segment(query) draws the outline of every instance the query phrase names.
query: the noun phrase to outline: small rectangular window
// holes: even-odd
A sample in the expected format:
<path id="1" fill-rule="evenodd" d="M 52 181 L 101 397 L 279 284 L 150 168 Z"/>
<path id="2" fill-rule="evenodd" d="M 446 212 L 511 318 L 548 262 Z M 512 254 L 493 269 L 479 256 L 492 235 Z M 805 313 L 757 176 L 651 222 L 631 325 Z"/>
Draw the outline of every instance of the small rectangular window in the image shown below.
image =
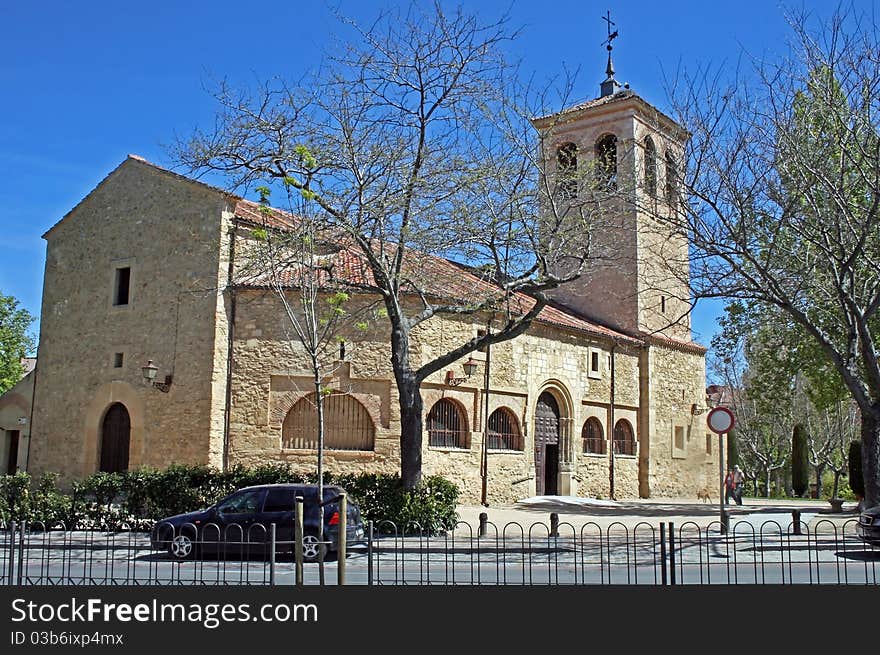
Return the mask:
<path id="1" fill-rule="evenodd" d="M 666 312 L 666 298 L 665 296 L 661 296 L 661 313 L 665 314 Z"/>
<path id="2" fill-rule="evenodd" d="M 675 426 L 675 448 L 679 450 L 683 450 L 685 446 L 685 441 L 684 428 L 680 426 Z"/>
<path id="3" fill-rule="evenodd" d="M 114 368 L 122 368 L 123 366 L 124 354 L 120 352 L 114 354 Z"/>
<path id="4" fill-rule="evenodd" d="M 601 379 L 602 375 L 601 361 L 602 352 L 600 349 L 591 347 L 588 352 L 586 360 L 586 367 L 588 378 Z"/>
<path id="5" fill-rule="evenodd" d="M 130 281 L 131 267 L 116 268 L 114 295 L 114 306 L 129 305 L 130 285 Z"/>
<path id="6" fill-rule="evenodd" d="M 712 445 L 712 435 L 710 434 L 706 434 L 706 453 L 707 455 L 711 455 L 713 450 Z"/>

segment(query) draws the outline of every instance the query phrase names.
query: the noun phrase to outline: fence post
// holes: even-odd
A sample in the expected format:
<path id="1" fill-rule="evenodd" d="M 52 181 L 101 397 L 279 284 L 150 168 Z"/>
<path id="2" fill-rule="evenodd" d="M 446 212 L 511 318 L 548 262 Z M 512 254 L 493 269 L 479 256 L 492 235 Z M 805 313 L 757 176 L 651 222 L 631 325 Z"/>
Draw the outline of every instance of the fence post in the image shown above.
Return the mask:
<path id="1" fill-rule="evenodd" d="M 479 527 L 478 536 L 482 537 L 486 536 L 487 530 L 488 515 L 484 512 L 479 514 Z"/>
<path id="2" fill-rule="evenodd" d="M 337 584 L 340 586 L 345 585 L 345 573 L 347 550 L 347 499 L 346 492 L 343 491 L 340 495 L 339 504 L 339 513 L 340 515 L 338 537 L 337 554 L 337 571 L 338 579 Z"/>
<path id="3" fill-rule="evenodd" d="M 295 509 L 295 583 L 298 587 L 303 585 L 303 534 L 304 498 L 297 495 Z"/>
<path id="4" fill-rule="evenodd" d="M 374 581 L 373 580 L 373 522 L 371 519 L 368 523 L 368 542 L 367 546 L 368 550 L 368 586 L 372 586 Z"/>
<path id="5" fill-rule="evenodd" d="M 8 568 L 8 580 L 7 584 L 12 585 L 13 583 L 13 575 L 15 570 L 14 565 L 15 543 L 16 527 L 16 523 L 13 519 L 10 524 L 9 541 Z"/>
<path id="6" fill-rule="evenodd" d="M 676 585 L 675 555 L 675 547 L 674 526 L 674 522 L 669 522 L 669 549 L 670 571 L 670 585 Z"/>
<path id="7" fill-rule="evenodd" d="M 270 555 L 269 559 L 270 577 L 270 586 L 275 586 L 276 558 L 276 523 L 270 523 Z"/>
<path id="8" fill-rule="evenodd" d="M 660 548 L 661 570 L 661 577 L 662 585 L 665 586 L 668 584 L 667 578 L 666 549 L 666 529 L 665 531 L 666 524 L 661 521 L 660 528 Z"/>
<path id="9" fill-rule="evenodd" d="M 559 536 L 558 532 L 559 518 L 558 513 L 550 513 L 550 532 L 549 537 L 555 538 Z"/>
<path id="10" fill-rule="evenodd" d="M 801 526 L 801 513 L 799 509 L 793 509 L 792 513 L 793 535 L 802 535 Z"/>
<path id="11" fill-rule="evenodd" d="M 21 524 L 19 531 L 19 546 L 17 568 L 17 583 L 19 586 L 22 584 L 23 576 L 24 548 L 25 534 L 27 522 L 26 521 Z"/>

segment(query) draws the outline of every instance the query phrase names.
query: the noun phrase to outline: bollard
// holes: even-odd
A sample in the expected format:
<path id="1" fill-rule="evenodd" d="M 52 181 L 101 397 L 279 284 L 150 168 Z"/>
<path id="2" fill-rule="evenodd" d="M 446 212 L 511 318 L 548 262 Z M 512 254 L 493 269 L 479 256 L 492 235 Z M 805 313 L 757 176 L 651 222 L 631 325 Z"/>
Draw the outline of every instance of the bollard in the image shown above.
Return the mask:
<path id="1" fill-rule="evenodd" d="M 559 536 L 558 532 L 559 518 L 558 513 L 550 513 L 550 532 L 549 537 L 555 538 Z"/>
<path id="2" fill-rule="evenodd" d="M 301 496 L 297 496 L 295 510 L 295 583 L 298 587 L 303 585 L 303 534 L 304 498 Z"/>
<path id="3" fill-rule="evenodd" d="M 675 531 L 673 522 L 669 522 L 668 536 L 669 540 L 669 552 L 670 574 L 670 585 L 676 585 L 675 554 L 676 554 L 675 543 Z"/>
<path id="4" fill-rule="evenodd" d="M 340 518 L 339 523 L 337 550 L 337 584 L 341 586 L 345 585 L 345 574 L 347 550 L 347 500 L 346 493 L 342 492 L 340 496 L 338 509 Z"/>
<path id="5" fill-rule="evenodd" d="M 479 527 L 478 536 L 482 537 L 486 536 L 487 530 L 487 526 L 488 518 L 487 513 L 483 512 L 479 514 Z"/>
<path id="6" fill-rule="evenodd" d="M 792 509 L 792 516 L 793 534 L 798 535 L 802 535 L 801 526 L 801 512 L 797 509 Z"/>

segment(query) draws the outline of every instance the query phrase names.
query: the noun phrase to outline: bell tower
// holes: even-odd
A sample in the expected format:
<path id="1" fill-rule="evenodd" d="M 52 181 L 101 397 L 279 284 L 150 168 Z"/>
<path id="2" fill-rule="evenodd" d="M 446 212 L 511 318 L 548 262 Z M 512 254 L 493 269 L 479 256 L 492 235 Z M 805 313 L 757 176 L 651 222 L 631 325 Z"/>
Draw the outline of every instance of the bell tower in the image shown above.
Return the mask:
<path id="1" fill-rule="evenodd" d="M 630 334 L 655 333 L 682 341 L 690 341 L 690 302 L 687 234 L 675 228 L 675 216 L 681 211 L 683 199 L 679 183 L 687 132 L 676 122 L 616 80 L 612 58 L 613 40 L 619 36 L 609 15 L 605 17 L 608 26 L 606 78 L 600 83 L 600 96 L 550 115 L 532 120 L 539 134 L 549 192 L 557 211 L 577 213 L 589 227 L 591 242 L 591 262 L 584 276 L 553 291 L 553 298 L 588 318 Z"/>

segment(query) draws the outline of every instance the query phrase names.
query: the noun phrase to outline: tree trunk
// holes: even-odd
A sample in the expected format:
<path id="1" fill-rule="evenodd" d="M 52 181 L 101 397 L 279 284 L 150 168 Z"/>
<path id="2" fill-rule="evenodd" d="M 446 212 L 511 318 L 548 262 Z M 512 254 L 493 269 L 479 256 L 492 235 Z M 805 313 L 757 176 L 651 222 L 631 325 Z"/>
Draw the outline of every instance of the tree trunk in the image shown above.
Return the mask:
<path id="1" fill-rule="evenodd" d="M 865 489 L 865 497 L 863 503 L 863 508 L 869 508 L 880 505 L 880 434 L 880 403 L 875 403 L 869 411 L 861 411 L 862 470 Z"/>
<path id="2" fill-rule="evenodd" d="M 833 487 L 831 497 L 836 498 L 838 497 L 839 481 L 842 474 L 839 469 L 834 469 Z"/>
<path id="3" fill-rule="evenodd" d="M 420 390 L 420 381 L 411 367 L 409 359 L 409 333 L 400 321 L 394 321 L 391 332 L 392 365 L 398 390 L 400 408 L 401 430 L 400 439 L 401 479 L 405 489 L 413 489 L 420 482 L 422 474 L 422 420 L 423 402 Z"/>
<path id="4" fill-rule="evenodd" d="M 405 489 L 412 489 L 420 483 L 422 472 L 422 420 L 423 402 L 420 391 L 420 386 L 410 373 L 409 378 L 402 383 L 398 382 L 401 422 L 400 446 L 401 450 L 401 477 Z"/>
<path id="5" fill-rule="evenodd" d="M 818 499 L 822 497 L 822 475 L 824 471 L 825 465 L 823 464 L 814 467 L 815 472 L 816 476 L 816 498 Z"/>

